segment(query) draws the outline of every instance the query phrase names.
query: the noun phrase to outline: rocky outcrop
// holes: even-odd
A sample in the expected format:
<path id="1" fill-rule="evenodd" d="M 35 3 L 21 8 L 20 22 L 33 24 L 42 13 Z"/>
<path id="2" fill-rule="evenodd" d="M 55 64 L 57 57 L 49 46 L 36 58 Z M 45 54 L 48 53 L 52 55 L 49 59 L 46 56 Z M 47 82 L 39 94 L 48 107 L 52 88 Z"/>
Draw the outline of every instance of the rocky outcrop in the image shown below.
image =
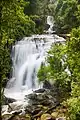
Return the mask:
<path id="1" fill-rule="evenodd" d="M 51 83 L 47 80 L 46 79 L 43 83 L 43 88 L 48 89 L 52 89 L 53 88 L 53 84 L 52 86 Z"/>
<path id="2" fill-rule="evenodd" d="M 57 110 L 57 109 L 60 105 L 60 101 L 58 92 L 57 91 L 59 90 L 55 89 L 43 89 L 45 88 L 37 90 L 36 90 L 31 94 L 25 96 L 25 100 L 24 102 L 20 104 L 18 103 L 19 104 L 11 103 L 10 105 L 12 109 L 10 109 L 8 107 L 8 112 L 10 115 L 10 118 L 12 117 L 13 116 L 14 116 L 14 119 L 11 119 L 9 119 L 9 116 L 8 119 L 3 119 L 4 120 L 14 120 L 16 119 L 21 120 L 36 120 L 34 119 L 39 120 L 65 120 L 64 118 L 63 111 L 65 111 L 64 113 L 68 110 L 65 108 L 60 109 L 62 110 Z M 19 113 L 17 118 L 16 117 L 14 113 L 13 115 L 12 111 L 13 110 L 15 114 L 16 112 L 16 110 L 18 114 L 20 110 L 20 114 Z M 62 116 L 59 116 L 60 115 Z"/>
<path id="3" fill-rule="evenodd" d="M 9 97 L 4 96 L 4 104 L 6 105 L 10 103 L 16 102 L 16 100 L 12 98 L 7 98 Z"/>

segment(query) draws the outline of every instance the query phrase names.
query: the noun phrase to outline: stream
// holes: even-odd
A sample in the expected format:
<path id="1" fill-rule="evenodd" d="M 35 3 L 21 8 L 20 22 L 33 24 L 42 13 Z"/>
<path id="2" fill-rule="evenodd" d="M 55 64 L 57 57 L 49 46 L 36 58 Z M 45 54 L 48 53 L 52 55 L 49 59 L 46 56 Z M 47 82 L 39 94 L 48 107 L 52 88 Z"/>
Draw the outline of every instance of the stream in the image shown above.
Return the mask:
<path id="1" fill-rule="evenodd" d="M 45 59 L 47 55 L 47 51 L 50 49 L 51 45 L 55 43 L 56 42 L 63 42 L 65 41 L 64 38 L 60 37 L 55 34 L 51 34 L 53 33 L 52 27 L 53 29 L 53 20 L 52 16 L 48 16 L 47 19 L 47 24 L 51 25 L 50 26 L 48 30 L 45 34 L 39 35 L 33 35 L 30 37 L 25 37 L 21 40 L 15 43 L 15 44 L 12 49 L 12 53 L 11 53 L 13 65 L 12 68 L 13 69 L 12 76 L 8 83 L 6 88 L 5 89 L 4 93 L 6 97 L 16 99 L 17 101 L 13 104 L 15 104 L 14 106 L 18 105 L 19 106 L 23 104 L 24 104 L 22 108 L 20 109 L 24 108 L 25 104 L 25 103 L 28 104 L 28 102 L 24 102 L 25 95 L 27 95 L 33 93 L 33 91 L 43 88 L 43 84 L 40 84 L 37 77 L 37 73 L 41 65 L 41 64 L 45 62 Z M 6 114 L 8 108 L 5 109 L 5 106 L 3 106 L 3 110 L 1 111 L 6 111 L 2 113 L 5 114 Z"/>

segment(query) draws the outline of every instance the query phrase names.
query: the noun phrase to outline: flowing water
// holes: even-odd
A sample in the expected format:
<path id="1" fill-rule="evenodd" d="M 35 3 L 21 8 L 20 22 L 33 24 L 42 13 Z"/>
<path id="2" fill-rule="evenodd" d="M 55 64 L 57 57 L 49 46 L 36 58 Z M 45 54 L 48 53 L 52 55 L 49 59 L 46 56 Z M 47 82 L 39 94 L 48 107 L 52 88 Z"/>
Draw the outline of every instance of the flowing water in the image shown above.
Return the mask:
<path id="1" fill-rule="evenodd" d="M 47 20 L 47 24 L 51 25 L 50 26 L 49 30 L 48 28 L 48 33 L 50 34 L 37 35 L 33 35 L 30 37 L 26 37 L 24 38 L 20 41 L 19 41 L 13 46 L 12 51 L 13 70 L 12 77 L 7 86 L 5 90 L 5 94 L 8 98 L 9 97 L 17 99 L 23 99 L 25 95 L 30 93 L 31 92 L 36 89 L 38 89 L 43 86 L 42 85 L 41 83 L 40 85 L 37 77 L 37 73 L 40 67 L 42 62 L 45 62 L 45 58 L 47 54 L 48 49 L 49 50 L 52 43 L 62 41 L 60 42 L 64 41 L 64 39 L 56 35 L 52 35 L 51 32 L 52 34 L 53 22 L 53 18 L 50 16 L 48 16 Z"/>
<path id="2" fill-rule="evenodd" d="M 53 17 L 52 16 L 48 16 L 47 19 L 47 24 L 50 25 L 50 26 L 47 32 L 50 34 L 54 32 L 53 30 L 54 22 Z"/>

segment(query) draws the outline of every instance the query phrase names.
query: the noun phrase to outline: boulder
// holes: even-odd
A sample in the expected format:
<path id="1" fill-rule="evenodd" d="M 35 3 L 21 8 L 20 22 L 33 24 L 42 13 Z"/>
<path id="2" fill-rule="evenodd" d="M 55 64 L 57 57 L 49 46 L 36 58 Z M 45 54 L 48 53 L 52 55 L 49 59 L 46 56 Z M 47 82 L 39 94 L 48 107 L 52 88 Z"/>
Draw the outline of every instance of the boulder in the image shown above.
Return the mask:
<path id="1" fill-rule="evenodd" d="M 41 117 L 41 120 L 52 120 L 52 116 L 50 114 L 46 113 L 47 114 L 43 114 Z"/>
<path id="2" fill-rule="evenodd" d="M 25 96 L 25 99 L 29 99 L 33 100 L 37 98 L 37 94 L 36 93 L 32 93 L 30 94 Z"/>
<path id="3" fill-rule="evenodd" d="M 4 96 L 4 103 L 5 105 L 11 103 L 16 102 L 16 100 L 12 98 L 7 98 L 9 97 Z"/>
<path id="4" fill-rule="evenodd" d="M 43 88 L 48 89 L 52 89 L 53 88 L 50 82 L 46 80 L 43 82 Z"/>
<path id="5" fill-rule="evenodd" d="M 26 120 L 31 120 L 31 118 L 29 114 L 26 114 Z"/>
<path id="6" fill-rule="evenodd" d="M 11 118 L 12 114 L 6 114 L 2 116 L 2 120 L 9 120 L 7 119 Z"/>
<path id="7" fill-rule="evenodd" d="M 43 88 L 41 89 L 36 90 L 33 92 L 37 93 L 41 93 L 45 92 L 45 89 Z"/>
<path id="8" fill-rule="evenodd" d="M 51 114 L 52 118 L 57 118 L 58 114 L 58 112 L 54 112 Z"/>

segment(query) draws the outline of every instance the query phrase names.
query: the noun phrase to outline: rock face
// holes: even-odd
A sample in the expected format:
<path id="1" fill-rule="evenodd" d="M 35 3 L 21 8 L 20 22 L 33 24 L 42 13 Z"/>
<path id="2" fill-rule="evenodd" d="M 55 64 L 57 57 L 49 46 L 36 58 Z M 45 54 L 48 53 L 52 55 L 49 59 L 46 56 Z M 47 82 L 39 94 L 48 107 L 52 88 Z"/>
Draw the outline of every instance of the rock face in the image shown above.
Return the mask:
<path id="1" fill-rule="evenodd" d="M 48 89 L 49 90 L 45 89 L 40 90 L 42 89 L 39 90 L 41 91 L 37 90 L 39 91 L 34 91 L 33 93 L 26 96 L 25 95 L 25 100 L 28 99 L 29 99 L 28 104 L 31 105 L 39 105 L 50 106 L 54 105 L 52 106 L 56 105 L 57 101 L 58 103 L 57 99 L 57 95 L 56 91 L 54 95 L 53 90 L 52 91 Z M 40 94 L 40 92 L 41 92 L 41 93 Z"/>
<path id="2" fill-rule="evenodd" d="M 43 88 L 48 89 L 52 89 L 53 87 L 50 83 L 49 81 L 45 80 L 43 83 Z"/>
<path id="3" fill-rule="evenodd" d="M 52 91 L 55 91 L 51 89 L 50 90 L 48 89 L 40 89 L 35 91 L 34 90 L 33 94 L 30 94 L 25 96 L 25 100 L 29 99 L 28 100 L 28 106 L 25 106 L 25 113 L 27 114 L 31 114 L 33 116 L 33 120 L 35 118 L 41 117 L 39 116 L 42 116 L 41 120 L 49 120 L 53 120 L 53 117 L 50 116 L 52 115 L 48 116 L 46 116 L 50 114 L 47 114 L 48 111 L 53 109 L 56 108 L 57 105 L 59 105 L 59 101 L 57 101 L 57 93 Z M 44 119 L 43 118 L 44 116 Z"/>

